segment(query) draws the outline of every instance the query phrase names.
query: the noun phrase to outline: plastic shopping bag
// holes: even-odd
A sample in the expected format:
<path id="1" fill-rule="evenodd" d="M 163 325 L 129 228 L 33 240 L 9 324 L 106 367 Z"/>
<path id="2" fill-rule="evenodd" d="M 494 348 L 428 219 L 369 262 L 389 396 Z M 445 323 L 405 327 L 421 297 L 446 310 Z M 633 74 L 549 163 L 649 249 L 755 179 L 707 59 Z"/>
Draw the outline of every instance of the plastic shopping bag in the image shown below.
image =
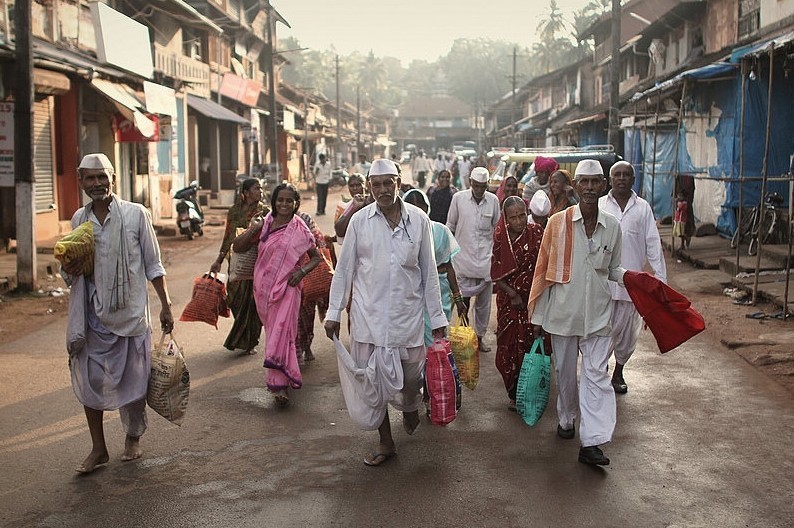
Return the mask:
<path id="1" fill-rule="evenodd" d="M 529 352 L 524 355 L 517 385 L 516 398 L 516 405 L 517 411 L 527 425 L 532 426 L 539 421 L 548 403 L 550 388 L 550 356 L 546 355 L 542 337 L 538 336 L 535 340 Z"/>
<path id="2" fill-rule="evenodd" d="M 85 259 L 83 267 L 83 275 L 88 276 L 92 275 L 94 266 L 94 245 L 93 226 L 90 220 L 77 226 L 73 231 L 57 241 L 53 249 L 53 256 L 63 265 L 67 264 L 74 260 L 81 258 Z"/>
<path id="3" fill-rule="evenodd" d="M 471 390 L 475 389 L 479 380 L 479 362 L 478 339 L 475 331 L 464 322 L 462 324 L 449 326 L 449 340 L 451 348 L 460 377 L 461 383 Z"/>
<path id="4" fill-rule="evenodd" d="M 188 405 L 190 385 L 190 375 L 182 353 L 171 333 L 167 345 L 165 342 L 166 334 L 164 333 L 158 345 L 152 353 L 150 375 L 147 393 L 147 404 L 156 412 L 174 424 L 181 425 Z"/>
<path id="5" fill-rule="evenodd" d="M 457 400 L 454 372 L 449 361 L 450 345 L 446 339 L 436 339 L 432 345 L 427 349 L 426 366 L 426 379 L 430 400 L 430 418 L 432 423 L 438 425 L 445 425 L 453 421 L 457 414 L 456 404 Z"/>

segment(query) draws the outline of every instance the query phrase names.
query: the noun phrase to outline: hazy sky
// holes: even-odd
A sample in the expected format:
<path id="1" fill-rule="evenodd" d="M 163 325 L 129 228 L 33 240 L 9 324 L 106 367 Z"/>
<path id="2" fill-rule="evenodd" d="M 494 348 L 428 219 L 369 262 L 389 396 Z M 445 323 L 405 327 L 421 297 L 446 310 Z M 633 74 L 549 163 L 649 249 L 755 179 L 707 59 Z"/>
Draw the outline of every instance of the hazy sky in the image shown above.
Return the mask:
<path id="1" fill-rule="evenodd" d="M 340 53 L 347 54 L 355 50 L 366 53 L 372 50 L 376 55 L 399 57 L 405 65 L 413 59 L 434 60 L 448 51 L 456 38 L 473 38 L 484 37 L 504 40 L 528 47 L 535 42 L 535 34 L 538 21 L 548 10 L 549 0 L 387 0 L 383 1 L 357 0 L 272 0 L 271 2 L 290 24 L 292 29 L 279 24 L 277 34 L 279 38 L 290 36 L 297 38 L 303 46 L 318 50 L 327 49 L 333 44 Z M 557 0 L 558 7 L 567 15 L 587 4 L 589 0 Z"/>

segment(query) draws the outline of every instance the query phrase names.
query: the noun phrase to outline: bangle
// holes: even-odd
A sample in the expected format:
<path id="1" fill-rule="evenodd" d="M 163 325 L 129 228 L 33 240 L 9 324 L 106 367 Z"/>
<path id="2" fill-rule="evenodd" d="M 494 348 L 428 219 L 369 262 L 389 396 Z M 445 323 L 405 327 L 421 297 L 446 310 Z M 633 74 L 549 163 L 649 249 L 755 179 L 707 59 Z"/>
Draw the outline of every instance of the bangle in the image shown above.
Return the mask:
<path id="1" fill-rule="evenodd" d="M 301 266 L 299 271 L 302 273 L 303 276 L 306 276 L 308 272 L 302 267 Z"/>

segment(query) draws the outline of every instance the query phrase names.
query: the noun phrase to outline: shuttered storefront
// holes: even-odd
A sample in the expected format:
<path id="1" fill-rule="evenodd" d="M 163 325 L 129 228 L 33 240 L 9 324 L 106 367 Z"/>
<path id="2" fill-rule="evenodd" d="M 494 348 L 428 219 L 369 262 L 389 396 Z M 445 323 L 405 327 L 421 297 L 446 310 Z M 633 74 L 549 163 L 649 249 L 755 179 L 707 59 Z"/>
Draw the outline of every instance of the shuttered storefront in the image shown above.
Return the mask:
<path id="1" fill-rule="evenodd" d="M 54 160 L 52 138 L 52 97 L 47 97 L 40 101 L 34 102 L 34 164 L 35 186 L 35 206 L 37 212 L 48 211 L 54 209 L 55 199 L 54 176 Z"/>

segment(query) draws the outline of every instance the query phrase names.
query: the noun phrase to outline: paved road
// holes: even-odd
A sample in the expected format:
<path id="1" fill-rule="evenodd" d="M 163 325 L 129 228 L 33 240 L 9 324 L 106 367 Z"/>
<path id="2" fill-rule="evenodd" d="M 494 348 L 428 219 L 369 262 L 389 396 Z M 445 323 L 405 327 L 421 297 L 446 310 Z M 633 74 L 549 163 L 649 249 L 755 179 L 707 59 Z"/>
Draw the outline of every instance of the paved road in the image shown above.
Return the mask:
<path id="1" fill-rule="evenodd" d="M 626 373 L 631 392 L 618 399 L 618 424 L 613 443 L 605 448 L 613 464 L 602 470 L 577 463 L 578 441 L 557 439 L 553 403 L 535 428 L 526 427 L 506 406 L 506 398 L 491 354 L 483 357 L 481 383 L 474 392 L 466 390 L 459 419 L 443 429 L 424 422 L 415 436 L 407 437 L 393 412 L 399 455 L 381 468 L 364 467 L 362 457 L 375 441 L 375 434 L 358 431 L 349 421 L 338 384 L 333 349 L 316 324 L 316 361 L 305 368 L 305 388 L 295 393 L 289 409 L 277 410 L 265 390 L 262 357 L 238 357 L 221 346 L 231 322 L 223 319 L 218 330 L 200 323 L 178 324 L 175 334 L 186 350 L 193 381 L 189 413 L 181 429 L 150 412 L 150 428 L 143 440 L 145 459 L 130 463 L 120 463 L 123 437 L 116 413 L 109 413 L 106 428 L 112 463 L 87 478 L 72 472 L 90 448 L 82 411 L 71 390 L 63 347 L 65 321 L 61 320 L 14 342 L 0 344 L 0 424 L 0 526 L 115 527 L 410 526 L 791 526 L 794 515 L 794 406 L 790 395 L 737 356 L 701 335 L 680 349 L 661 357 L 645 334 Z M 168 280 L 178 313 L 190 295 L 190 282 L 216 255 L 217 227 L 204 240 L 191 245 L 187 260 L 177 260 L 171 251 Z M 313 214 L 313 202 L 306 201 L 303 207 Z M 329 216 L 318 219 L 328 228 Z"/>

